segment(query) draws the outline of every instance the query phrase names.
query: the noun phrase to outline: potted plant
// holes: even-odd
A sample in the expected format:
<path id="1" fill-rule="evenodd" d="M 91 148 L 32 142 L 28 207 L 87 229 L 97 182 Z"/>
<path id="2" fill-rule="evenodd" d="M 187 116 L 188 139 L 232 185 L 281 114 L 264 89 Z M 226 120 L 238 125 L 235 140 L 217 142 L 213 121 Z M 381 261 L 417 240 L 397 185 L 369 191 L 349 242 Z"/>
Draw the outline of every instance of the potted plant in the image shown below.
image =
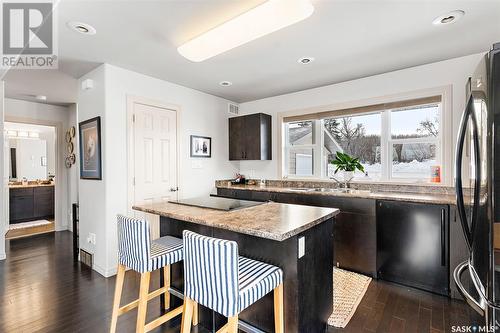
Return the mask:
<path id="1" fill-rule="evenodd" d="M 354 176 L 355 171 L 358 170 L 364 173 L 364 168 L 359 161 L 359 158 L 354 158 L 347 154 L 338 151 L 334 159 L 329 162 L 336 167 L 334 174 L 336 174 L 339 170 L 343 172 L 343 176 L 346 189 L 350 181 Z"/>

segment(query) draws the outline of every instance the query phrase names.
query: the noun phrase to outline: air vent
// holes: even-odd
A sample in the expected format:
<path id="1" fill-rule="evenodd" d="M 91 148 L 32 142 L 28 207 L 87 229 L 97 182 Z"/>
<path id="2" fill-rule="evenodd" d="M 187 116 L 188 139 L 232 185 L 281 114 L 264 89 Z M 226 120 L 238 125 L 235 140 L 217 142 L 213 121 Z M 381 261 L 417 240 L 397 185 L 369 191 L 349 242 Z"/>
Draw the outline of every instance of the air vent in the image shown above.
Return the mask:
<path id="1" fill-rule="evenodd" d="M 92 268 L 93 266 L 93 255 L 90 253 L 82 249 L 80 249 L 80 260 L 84 265 L 89 267 Z"/>
<path id="2" fill-rule="evenodd" d="M 228 111 L 230 114 L 237 115 L 239 114 L 239 105 L 231 103 L 228 103 Z"/>

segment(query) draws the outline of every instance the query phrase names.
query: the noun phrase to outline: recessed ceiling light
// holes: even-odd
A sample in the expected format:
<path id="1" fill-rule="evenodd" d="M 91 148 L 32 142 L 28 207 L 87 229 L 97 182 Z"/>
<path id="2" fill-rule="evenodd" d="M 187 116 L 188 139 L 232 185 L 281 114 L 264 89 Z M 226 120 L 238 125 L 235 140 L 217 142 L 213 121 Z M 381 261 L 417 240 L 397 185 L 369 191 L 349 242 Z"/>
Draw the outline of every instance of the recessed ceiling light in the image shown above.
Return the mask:
<path id="1" fill-rule="evenodd" d="M 441 15 L 434 19 L 432 23 L 435 25 L 445 25 L 453 23 L 457 21 L 465 15 L 465 12 L 462 10 L 455 10 L 442 15 Z"/>
<path id="2" fill-rule="evenodd" d="M 314 12 L 314 7 L 309 0 L 275 0 L 273 1 L 267 1 L 240 15 L 200 35 L 178 47 L 178 52 L 187 59 L 194 62 L 200 62 L 264 36 L 301 21 L 309 17 Z"/>
<path id="3" fill-rule="evenodd" d="M 219 83 L 221 86 L 228 87 L 226 86 L 231 86 L 232 84 L 232 82 L 228 81 L 222 81 Z"/>
<path id="4" fill-rule="evenodd" d="M 315 60 L 313 57 L 303 57 L 299 59 L 298 58 L 297 62 L 304 65 L 309 64 Z"/>
<path id="5" fill-rule="evenodd" d="M 36 99 L 41 101 L 45 101 L 47 100 L 47 96 L 43 95 L 36 95 L 35 97 Z"/>
<path id="6" fill-rule="evenodd" d="M 66 24 L 68 28 L 76 32 L 87 35 L 95 35 L 96 33 L 96 29 L 90 25 L 85 23 L 75 21 L 71 21 Z"/>

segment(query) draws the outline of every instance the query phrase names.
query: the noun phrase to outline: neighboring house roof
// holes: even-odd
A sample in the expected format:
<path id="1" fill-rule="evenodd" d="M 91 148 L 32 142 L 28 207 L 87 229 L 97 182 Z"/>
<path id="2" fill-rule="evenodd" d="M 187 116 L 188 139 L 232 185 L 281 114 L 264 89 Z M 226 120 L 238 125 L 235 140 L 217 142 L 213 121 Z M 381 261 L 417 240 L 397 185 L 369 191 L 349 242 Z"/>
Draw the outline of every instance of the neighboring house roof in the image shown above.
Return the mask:
<path id="1" fill-rule="evenodd" d="M 305 127 L 297 127 L 289 129 L 289 141 L 297 145 L 302 144 L 307 142 L 311 142 L 312 131 L 312 127 L 303 126 Z M 324 143 L 324 147 L 331 153 L 338 151 L 344 151 L 341 147 L 329 132 L 325 129 Z"/>
<path id="2" fill-rule="evenodd" d="M 297 141 L 305 141 L 300 139 L 306 139 L 306 135 L 309 138 L 312 134 L 312 127 L 308 126 L 303 126 L 305 127 L 298 127 L 290 128 L 289 131 L 289 142 L 297 144 Z"/>

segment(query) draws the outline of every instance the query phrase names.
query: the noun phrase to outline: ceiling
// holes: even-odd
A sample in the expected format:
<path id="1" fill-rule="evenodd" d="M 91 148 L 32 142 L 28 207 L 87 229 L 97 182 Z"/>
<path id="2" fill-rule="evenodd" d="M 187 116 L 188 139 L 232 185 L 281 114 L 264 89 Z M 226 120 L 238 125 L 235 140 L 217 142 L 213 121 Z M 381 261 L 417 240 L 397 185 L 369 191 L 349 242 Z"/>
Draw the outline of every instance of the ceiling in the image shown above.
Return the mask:
<path id="1" fill-rule="evenodd" d="M 243 102 L 377 74 L 475 53 L 487 51 L 492 43 L 500 41 L 500 1 L 492 0 L 463 1 L 459 0 L 363 0 L 312 0 L 316 10 L 308 19 L 200 63 L 193 63 L 179 55 L 176 50 L 178 46 L 201 33 L 263 2 L 262 0 L 146 1 L 83 1 L 61 0 L 58 10 L 60 72 L 50 74 L 46 71 L 12 71 L 6 74 L 6 94 L 27 94 L 37 89 L 50 90 L 55 94 L 45 93 L 52 102 L 76 102 L 76 79 L 101 63 L 108 63 L 239 102 Z M 445 26 L 433 26 L 431 22 L 436 17 L 454 9 L 462 9 L 467 13 L 459 22 Z M 81 35 L 65 27 L 67 21 L 82 21 L 97 28 L 97 34 L 93 36 Z M 315 62 L 302 66 L 296 61 L 303 56 L 315 57 Z M 218 83 L 225 80 L 231 81 L 233 86 L 223 87 Z M 63 82 L 53 87 L 50 82 Z M 73 94 L 66 90 L 71 87 Z"/>

